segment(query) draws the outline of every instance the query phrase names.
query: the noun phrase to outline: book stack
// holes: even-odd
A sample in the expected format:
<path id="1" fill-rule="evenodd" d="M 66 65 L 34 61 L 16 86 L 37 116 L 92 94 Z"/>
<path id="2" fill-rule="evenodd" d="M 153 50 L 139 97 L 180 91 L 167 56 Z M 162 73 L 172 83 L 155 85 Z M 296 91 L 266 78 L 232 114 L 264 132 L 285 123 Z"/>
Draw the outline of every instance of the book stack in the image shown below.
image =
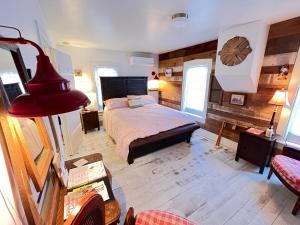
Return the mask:
<path id="1" fill-rule="evenodd" d="M 102 196 L 103 201 L 107 201 L 110 199 L 110 195 L 108 191 L 107 185 L 109 185 L 109 183 L 103 161 L 99 161 L 75 168 L 74 168 L 69 171 L 68 183 L 67 188 L 69 192 L 64 198 L 64 221 L 69 216 L 79 203 L 81 198 L 88 192 L 94 190 Z"/>
<path id="2" fill-rule="evenodd" d="M 259 129 L 254 128 L 250 128 L 246 130 L 249 134 L 250 133 L 257 135 L 260 135 L 264 133 L 264 131 Z"/>
<path id="3" fill-rule="evenodd" d="M 80 201 L 81 198 L 87 193 L 93 190 L 94 190 L 99 194 L 100 194 L 104 202 L 110 199 L 107 188 L 103 180 L 99 182 L 96 182 L 92 184 L 86 185 L 73 190 L 73 191 L 68 193 L 65 197 L 64 200 L 64 220 L 68 219 L 67 218 L 72 212 L 76 207 Z"/>

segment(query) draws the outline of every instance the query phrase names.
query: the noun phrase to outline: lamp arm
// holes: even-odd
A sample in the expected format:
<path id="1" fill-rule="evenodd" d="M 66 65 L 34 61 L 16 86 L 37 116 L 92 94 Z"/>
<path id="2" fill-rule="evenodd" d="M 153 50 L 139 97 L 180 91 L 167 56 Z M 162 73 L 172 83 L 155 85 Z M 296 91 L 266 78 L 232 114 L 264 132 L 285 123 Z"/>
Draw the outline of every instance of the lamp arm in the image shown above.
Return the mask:
<path id="1" fill-rule="evenodd" d="M 40 46 L 36 43 L 30 40 L 22 38 L 23 37 L 17 38 L 10 38 L 0 37 L 0 45 L 1 43 L 6 44 L 29 44 L 36 48 L 41 56 L 45 56 L 45 54 Z"/>

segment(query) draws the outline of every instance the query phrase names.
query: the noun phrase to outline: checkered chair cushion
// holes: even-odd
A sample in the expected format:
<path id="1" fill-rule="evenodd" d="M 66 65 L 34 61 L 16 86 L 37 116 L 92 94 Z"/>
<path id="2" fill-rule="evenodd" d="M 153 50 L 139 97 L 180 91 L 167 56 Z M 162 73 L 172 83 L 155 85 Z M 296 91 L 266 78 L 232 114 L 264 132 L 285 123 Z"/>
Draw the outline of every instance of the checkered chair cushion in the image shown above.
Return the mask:
<path id="1" fill-rule="evenodd" d="M 300 192 L 300 161 L 297 160 L 283 155 L 276 155 L 272 162 L 272 165 L 274 169 L 278 172 L 285 181 L 297 191 Z"/>
<path id="2" fill-rule="evenodd" d="M 136 218 L 136 222 L 135 225 L 196 225 L 191 222 L 183 218 L 168 212 L 161 211 L 157 210 L 147 210 L 149 211 L 145 211 L 138 214 Z"/>

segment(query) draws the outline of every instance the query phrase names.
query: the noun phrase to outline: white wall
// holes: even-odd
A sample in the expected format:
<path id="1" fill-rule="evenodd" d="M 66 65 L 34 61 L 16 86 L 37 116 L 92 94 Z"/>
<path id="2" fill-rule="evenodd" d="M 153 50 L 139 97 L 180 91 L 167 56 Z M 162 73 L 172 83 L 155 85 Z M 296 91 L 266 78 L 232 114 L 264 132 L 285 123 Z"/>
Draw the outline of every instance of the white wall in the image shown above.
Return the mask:
<path id="1" fill-rule="evenodd" d="M 149 53 L 139 53 L 119 51 L 105 50 L 85 48 L 70 47 L 62 46 L 57 46 L 58 49 L 70 55 L 72 59 L 73 69 L 81 69 L 85 76 L 91 81 L 92 87 L 92 91 L 96 91 L 96 87 L 94 77 L 94 71 L 95 67 L 99 66 L 103 66 L 112 67 L 116 69 L 119 76 L 149 76 L 153 70 L 158 71 L 158 55 Z M 129 60 L 130 56 L 149 56 L 155 58 L 155 67 L 143 66 L 134 66 L 130 65 Z"/>
<path id="2" fill-rule="evenodd" d="M 1 4 L 0 13 L 0 17 L 1 25 L 4 25 L 16 27 L 21 30 L 23 37 L 39 43 L 39 37 L 36 24 L 36 20 L 40 24 L 42 28 L 45 28 L 45 21 L 42 14 L 41 9 L 39 5 L 38 0 L 8 0 L 10 1 L 5 1 Z M 37 51 L 31 45 L 25 45 L 20 47 L 25 63 L 26 67 L 31 68 L 34 72 L 36 68 L 36 59 Z M 3 28 L 0 28 L 0 34 L 3 36 L 13 37 L 17 37 L 19 35 L 16 31 Z"/>
<path id="3" fill-rule="evenodd" d="M 0 190 L 0 216 L 2 223 L 9 225 L 22 224 L 26 224 L 26 220 L 25 215 L 22 211 L 22 209 L 18 209 L 15 203 L 14 194 L 13 195 L 12 185 L 8 175 L 9 174 L 8 169 L 6 166 L 1 146 L 0 144 L 0 163 L 1 169 Z M 20 214 L 19 210 L 21 210 Z"/>
<path id="4" fill-rule="evenodd" d="M 38 22 L 43 30 L 45 30 L 45 24 L 43 16 L 39 6 L 38 0 L 10 0 L 8 1 L 2 1 L 0 9 L 0 24 L 3 25 L 12 26 L 16 27 L 20 29 L 24 38 L 29 39 L 38 43 L 39 43 L 39 37 L 36 24 Z M 11 205 L 8 207 L 6 207 L 5 202 L 0 198 L 0 216 L 2 223 L 9 224 L 17 224 L 26 223 L 25 218 L 21 223 L 18 218 L 15 211 L 11 209 L 16 207 L 14 201 L 12 194 L 12 186 L 9 181 L 7 171 L 3 162 L 2 150 L 0 148 L 1 181 L 0 188 L 4 190 Z M 25 46 L 20 46 L 21 51 L 26 67 L 31 69 L 34 74 L 36 67 L 36 59 L 37 51 L 30 44 Z M 18 33 L 12 30 L 8 30 L 4 28 L 0 28 L 0 35 L 10 37 L 18 37 Z M 13 220 L 9 213 L 8 209 L 12 212 L 14 217 L 15 217 L 16 223 Z"/>

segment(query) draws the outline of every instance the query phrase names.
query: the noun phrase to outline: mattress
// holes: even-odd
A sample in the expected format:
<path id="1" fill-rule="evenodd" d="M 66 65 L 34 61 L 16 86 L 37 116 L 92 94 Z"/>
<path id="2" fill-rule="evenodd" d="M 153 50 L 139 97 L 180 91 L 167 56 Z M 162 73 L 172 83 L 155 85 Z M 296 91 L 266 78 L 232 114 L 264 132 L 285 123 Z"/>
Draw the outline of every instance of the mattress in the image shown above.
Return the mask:
<path id="1" fill-rule="evenodd" d="M 128 156 L 130 143 L 136 139 L 148 137 L 156 134 L 189 124 L 193 124 L 194 122 L 190 117 L 182 112 L 157 104 L 149 104 L 142 107 L 134 108 L 121 108 L 110 110 L 104 110 L 103 118 L 103 122 L 104 128 L 108 134 L 108 135 L 112 137 L 116 143 L 116 150 L 121 157 L 126 161 Z"/>

